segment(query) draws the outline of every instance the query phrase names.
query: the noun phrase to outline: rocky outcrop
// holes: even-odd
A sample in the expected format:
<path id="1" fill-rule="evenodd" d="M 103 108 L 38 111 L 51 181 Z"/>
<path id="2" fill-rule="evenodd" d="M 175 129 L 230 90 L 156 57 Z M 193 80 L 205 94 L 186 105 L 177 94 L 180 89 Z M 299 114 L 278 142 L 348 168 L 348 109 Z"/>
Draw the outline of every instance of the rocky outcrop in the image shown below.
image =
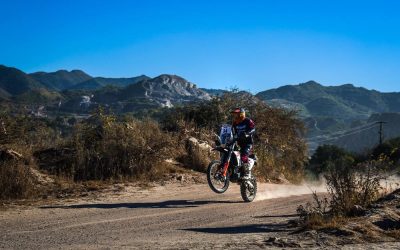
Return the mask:
<path id="1" fill-rule="evenodd" d="M 200 89 L 194 84 L 188 81 L 181 77 L 174 75 L 170 75 L 164 74 L 157 77 L 151 79 L 147 79 L 137 83 L 129 86 L 123 90 L 123 99 L 130 99 L 133 97 L 145 98 L 146 99 L 157 103 L 163 107 L 172 107 L 174 104 L 188 102 L 188 101 L 205 100 L 210 100 L 211 96 L 206 92 Z"/>

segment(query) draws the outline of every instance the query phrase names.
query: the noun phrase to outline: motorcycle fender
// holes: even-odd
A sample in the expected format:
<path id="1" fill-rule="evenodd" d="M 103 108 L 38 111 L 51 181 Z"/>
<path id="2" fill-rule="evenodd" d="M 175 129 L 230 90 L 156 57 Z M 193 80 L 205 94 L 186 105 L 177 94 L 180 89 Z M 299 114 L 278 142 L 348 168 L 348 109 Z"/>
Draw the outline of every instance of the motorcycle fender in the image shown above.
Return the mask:
<path id="1" fill-rule="evenodd" d="M 239 167 L 240 165 L 241 167 L 241 163 L 240 152 L 236 151 L 234 151 L 235 156 Z"/>

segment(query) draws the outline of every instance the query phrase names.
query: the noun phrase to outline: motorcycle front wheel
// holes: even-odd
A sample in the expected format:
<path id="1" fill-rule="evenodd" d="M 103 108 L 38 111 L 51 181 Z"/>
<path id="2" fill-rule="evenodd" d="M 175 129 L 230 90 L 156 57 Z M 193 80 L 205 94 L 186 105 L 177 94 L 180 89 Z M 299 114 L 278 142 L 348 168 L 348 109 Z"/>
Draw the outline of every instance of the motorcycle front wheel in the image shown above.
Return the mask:
<path id="1" fill-rule="evenodd" d="M 250 180 L 246 180 L 242 182 L 240 186 L 240 190 L 242 198 L 245 202 L 251 202 L 255 199 L 257 191 L 257 182 L 255 177 L 253 176 Z"/>
<path id="2" fill-rule="evenodd" d="M 207 180 L 210 187 L 212 191 L 216 193 L 221 194 L 225 192 L 228 189 L 229 185 L 229 174 L 225 177 L 222 176 L 221 169 L 221 162 L 219 161 L 212 161 L 209 165 L 207 171 Z"/>

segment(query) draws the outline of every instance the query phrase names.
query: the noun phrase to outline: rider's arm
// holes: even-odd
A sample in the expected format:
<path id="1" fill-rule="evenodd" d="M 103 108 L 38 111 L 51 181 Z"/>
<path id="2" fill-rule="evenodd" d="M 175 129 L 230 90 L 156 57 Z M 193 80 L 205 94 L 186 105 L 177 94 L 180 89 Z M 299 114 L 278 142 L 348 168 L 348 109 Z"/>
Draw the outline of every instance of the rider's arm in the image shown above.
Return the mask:
<path id="1" fill-rule="evenodd" d="M 249 118 L 248 127 L 246 133 L 247 135 L 251 135 L 255 133 L 255 126 L 254 122 L 250 119 Z"/>
<path id="2" fill-rule="evenodd" d="M 248 135 L 253 135 L 255 132 L 255 128 L 251 129 L 250 131 L 246 132 Z"/>

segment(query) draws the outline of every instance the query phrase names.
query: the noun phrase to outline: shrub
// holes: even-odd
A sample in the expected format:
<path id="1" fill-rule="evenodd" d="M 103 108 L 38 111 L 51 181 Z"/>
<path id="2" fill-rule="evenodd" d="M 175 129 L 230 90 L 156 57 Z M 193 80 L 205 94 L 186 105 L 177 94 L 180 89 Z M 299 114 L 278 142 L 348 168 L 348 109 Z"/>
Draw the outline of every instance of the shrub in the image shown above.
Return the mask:
<path id="1" fill-rule="evenodd" d="M 326 149 L 332 147 L 324 147 L 315 159 L 324 159 L 321 161 L 325 166 L 325 176 L 328 193 L 328 197 L 321 199 L 314 193 L 314 202 L 307 203 L 305 206 L 299 206 L 297 212 L 300 217 L 301 224 L 305 229 L 338 228 L 343 221 L 349 216 L 357 216 L 365 214 L 365 209 L 378 199 L 381 195 L 380 192 L 382 187 L 381 182 L 392 167 L 392 162 L 386 157 L 382 157 L 376 160 L 372 160 L 359 163 L 355 163 L 354 159 L 348 154 L 341 150 L 333 150 L 329 155 L 334 154 L 339 158 L 323 157 L 328 155 L 321 152 L 327 152 Z"/>
<path id="2" fill-rule="evenodd" d="M 306 166 L 306 170 L 311 174 L 318 177 L 322 174 L 325 174 L 332 165 L 338 159 L 343 159 L 345 158 L 352 164 L 354 161 L 352 154 L 337 146 L 333 145 L 323 145 L 318 147 L 312 156 L 309 162 Z"/>
<path id="3" fill-rule="evenodd" d="M 301 225 L 303 229 L 312 229 L 333 228 L 339 228 L 339 223 L 343 221 L 341 218 L 329 212 L 329 201 L 327 197 L 320 198 L 315 191 L 313 193 L 313 202 L 307 202 L 305 206 L 299 205 L 296 211 L 300 218 Z"/>
<path id="4" fill-rule="evenodd" d="M 394 138 L 387 141 L 386 141 L 380 145 L 379 145 L 372 149 L 371 155 L 370 159 L 377 160 L 382 157 L 386 157 L 387 158 L 394 163 L 392 167 L 397 167 L 397 169 L 399 168 L 400 164 L 400 137 L 396 138 Z"/>
<path id="5" fill-rule="evenodd" d="M 49 145 L 53 145 L 61 141 L 59 134 L 59 132 L 49 119 L 43 118 L 38 118 L 21 115 L 12 116 L 4 113 L 0 114 L 0 144 L 5 146 L 6 145 L 20 146 L 26 148 L 42 148 L 49 147 Z"/>
<path id="6" fill-rule="evenodd" d="M 111 115 L 106 115 L 100 110 L 97 114 L 93 115 L 92 118 L 83 123 L 76 126 L 71 140 L 68 146 L 74 149 L 75 153 L 73 157 L 71 166 L 74 180 L 97 180 L 129 178 L 137 179 L 146 177 L 152 179 L 157 178 L 163 171 L 164 161 L 175 153 L 173 149 L 174 142 L 170 135 L 161 131 L 157 123 L 150 120 L 144 120 L 142 121 L 134 120 L 123 122 L 116 121 L 115 117 Z"/>
<path id="7" fill-rule="evenodd" d="M 11 199 L 28 198 L 34 194 L 34 178 L 29 170 L 29 166 L 18 160 L 4 160 L 0 161 L 0 199 L 6 200 L 7 199 Z"/>
<path id="8" fill-rule="evenodd" d="M 358 164 L 355 166 L 352 165 L 352 160 L 346 157 L 342 157 L 334 161 L 330 166 L 328 171 L 325 175 L 327 183 L 328 190 L 331 200 L 330 204 L 331 212 L 338 215 L 350 215 L 356 205 L 364 207 L 368 206 L 379 197 L 380 186 L 380 182 L 384 177 L 382 173 L 389 164 L 385 159 L 383 159 L 376 161 L 374 160 Z"/>

